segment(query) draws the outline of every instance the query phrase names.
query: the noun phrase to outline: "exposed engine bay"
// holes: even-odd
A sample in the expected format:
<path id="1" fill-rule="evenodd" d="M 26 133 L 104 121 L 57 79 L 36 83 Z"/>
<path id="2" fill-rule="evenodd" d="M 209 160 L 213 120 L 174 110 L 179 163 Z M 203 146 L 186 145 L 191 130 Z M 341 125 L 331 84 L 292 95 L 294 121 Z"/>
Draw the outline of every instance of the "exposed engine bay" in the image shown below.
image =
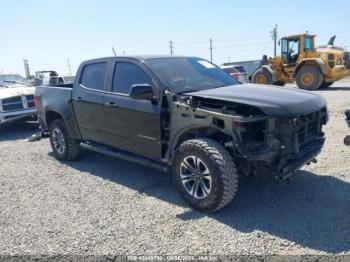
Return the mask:
<path id="1" fill-rule="evenodd" d="M 186 95 L 178 99 L 168 91 L 167 96 L 170 105 L 171 115 L 166 141 L 177 141 L 170 146 L 175 147 L 179 142 L 196 137 L 210 137 L 218 141 L 226 147 L 242 172 L 248 175 L 256 173 L 259 168 L 263 166 L 274 172 L 277 177 L 285 178 L 304 165 L 315 161 L 315 157 L 320 152 L 325 140 L 322 128 L 328 121 L 328 114 L 326 105 L 319 102 L 314 103 L 315 107 L 312 112 L 286 114 L 282 112 L 278 115 L 266 114 L 264 110 L 253 105 L 207 97 L 191 95 Z"/>

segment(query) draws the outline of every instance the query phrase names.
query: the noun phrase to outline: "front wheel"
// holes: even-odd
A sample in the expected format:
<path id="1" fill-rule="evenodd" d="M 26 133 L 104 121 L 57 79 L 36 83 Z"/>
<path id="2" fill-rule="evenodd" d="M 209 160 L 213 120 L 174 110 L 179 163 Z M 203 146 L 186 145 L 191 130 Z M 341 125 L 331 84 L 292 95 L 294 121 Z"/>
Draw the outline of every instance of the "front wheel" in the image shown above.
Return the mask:
<path id="1" fill-rule="evenodd" d="M 309 90 L 316 90 L 320 87 L 323 82 L 323 76 L 319 69 L 317 67 L 311 66 L 304 66 L 297 72 L 296 79 L 297 86 L 302 89 Z"/>
<path id="2" fill-rule="evenodd" d="M 49 129 L 50 137 L 50 141 L 53 152 L 56 158 L 60 160 L 72 160 L 78 157 L 80 150 L 78 141 L 73 139 L 70 135 L 63 120 L 62 119 L 58 119 L 53 121 L 50 125 Z"/>
<path id="3" fill-rule="evenodd" d="M 252 78 L 252 83 L 260 84 L 271 85 L 273 84 L 271 72 L 270 74 L 268 71 L 261 68 L 257 70 L 256 70 L 253 75 Z"/>
<path id="4" fill-rule="evenodd" d="M 238 176 L 236 167 L 230 155 L 222 145 L 212 139 L 199 139 L 189 140 L 182 143 L 176 153 L 173 164 L 172 173 L 174 183 L 177 190 L 188 205 L 198 210 L 211 212 L 219 210 L 231 202 L 237 192 L 238 184 Z"/>

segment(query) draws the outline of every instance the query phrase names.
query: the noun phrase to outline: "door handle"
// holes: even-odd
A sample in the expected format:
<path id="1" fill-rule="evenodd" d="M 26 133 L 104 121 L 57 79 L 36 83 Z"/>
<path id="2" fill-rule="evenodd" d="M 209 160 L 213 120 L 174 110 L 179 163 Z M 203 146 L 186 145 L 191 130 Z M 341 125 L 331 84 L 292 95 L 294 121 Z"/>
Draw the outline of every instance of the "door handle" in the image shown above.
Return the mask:
<path id="1" fill-rule="evenodd" d="M 114 102 L 106 102 L 105 105 L 106 106 L 110 108 L 115 108 L 119 106 Z"/>

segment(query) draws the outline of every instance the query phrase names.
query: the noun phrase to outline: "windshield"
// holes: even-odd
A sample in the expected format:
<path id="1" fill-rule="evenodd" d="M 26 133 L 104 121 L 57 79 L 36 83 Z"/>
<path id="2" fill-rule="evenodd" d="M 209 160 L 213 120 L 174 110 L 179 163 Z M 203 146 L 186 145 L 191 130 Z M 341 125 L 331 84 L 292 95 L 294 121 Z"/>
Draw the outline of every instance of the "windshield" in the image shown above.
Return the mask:
<path id="1" fill-rule="evenodd" d="M 0 75 L 0 88 L 11 88 L 21 86 L 32 86 L 26 79 L 19 75 Z"/>
<path id="2" fill-rule="evenodd" d="M 235 85 L 240 83 L 218 67 L 203 59 L 190 57 L 177 58 L 158 58 L 146 60 L 146 64 L 159 78 L 163 83 L 177 93 L 189 92 L 210 89 L 223 86 Z"/>

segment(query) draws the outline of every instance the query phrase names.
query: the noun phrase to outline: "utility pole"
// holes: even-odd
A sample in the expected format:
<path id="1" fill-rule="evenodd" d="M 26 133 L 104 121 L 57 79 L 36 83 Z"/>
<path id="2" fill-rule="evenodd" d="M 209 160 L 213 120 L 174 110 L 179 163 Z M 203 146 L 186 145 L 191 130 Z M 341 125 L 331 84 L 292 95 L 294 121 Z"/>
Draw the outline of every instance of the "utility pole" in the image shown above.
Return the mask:
<path id="1" fill-rule="evenodd" d="M 173 41 L 169 41 L 170 53 L 172 56 L 173 54 Z"/>
<path id="2" fill-rule="evenodd" d="M 71 68 L 70 60 L 68 58 L 67 63 L 69 71 L 69 75 L 72 75 Z"/>
<path id="3" fill-rule="evenodd" d="M 26 77 L 28 80 L 30 77 L 30 73 L 28 61 L 27 59 L 23 59 L 25 71 Z"/>
<path id="4" fill-rule="evenodd" d="M 274 56 L 278 55 L 277 54 L 277 37 L 278 33 L 277 28 L 277 26 L 278 28 L 277 23 L 271 32 L 271 36 L 274 41 Z"/>
<path id="5" fill-rule="evenodd" d="M 210 49 L 209 47 L 210 51 L 210 61 L 212 64 L 213 60 L 213 51 L 212 42 L 212 38 L 210 38 Z"/>

